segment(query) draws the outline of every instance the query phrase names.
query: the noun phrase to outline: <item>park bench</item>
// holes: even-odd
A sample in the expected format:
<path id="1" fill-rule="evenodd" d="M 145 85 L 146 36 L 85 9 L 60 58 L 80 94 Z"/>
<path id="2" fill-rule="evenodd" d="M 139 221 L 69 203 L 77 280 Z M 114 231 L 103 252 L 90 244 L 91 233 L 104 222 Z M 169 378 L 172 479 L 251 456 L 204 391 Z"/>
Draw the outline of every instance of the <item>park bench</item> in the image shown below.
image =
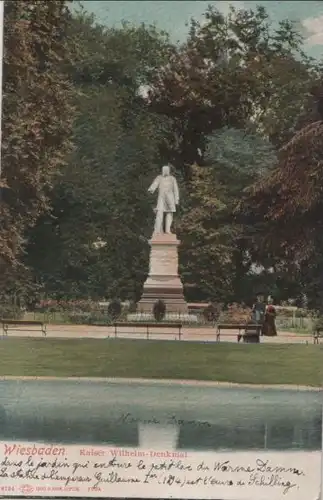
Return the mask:
<path id="1" fill-rule="evenodd" d="M 313 338 L 314 344 L 319 344 L 321 339 L 323 338 L 323 327 L 316 327 L 314 331 Z"/>
<path id="2" fill-rule="evenodd" d="M 245 343 L 258 343 L 260 338 L 261 330 L 261 325 L 257 324 L 252 324 L 244 323 L 237 324 L 231 323 L 233 324 L 217 324 L 217 334 L 216 339 L 219 343 L 221 336 L 221 330 L 238 330 L 237 340 L 239 343 L 242 338 Z"/>
<path id="3" fill-rule="evenodd" d="M 1 319 L 0 322 L 2 324 L 3 334 L 4 336 L 8 336 L 8 331 L 29 331 L 41 330 L 43 336 L 46 336 L 46 324 L 41 321 L 35 321 L 7 319 Z"/>
<path id="4" fill-rule="evenodd" d="M 144 322 L 135 321 L 131 322 L 116 322 L 113 324 L 115 337 L 116 338 L 118 334 L 118 328 L 120 333 L 132 333 L 130 334 L 137 333 L 132 329 L 141 327 L 145 329 L 146 338 L 149 339 L 149 336 L 152 331 L 158 329 L 163 329 L 163 331 L 157 331 L 153 332 L 158 335 L 169 334 L 170 332 L 165 330 L 175 329 L 178 333 L 178 340 L 181 340 L 182 330 L 182 323 L 178 322 Z M 131 328 L 131 331 L 124 331 L 120 332 L 120 328 L 124 329 L 125 328 Z"/>

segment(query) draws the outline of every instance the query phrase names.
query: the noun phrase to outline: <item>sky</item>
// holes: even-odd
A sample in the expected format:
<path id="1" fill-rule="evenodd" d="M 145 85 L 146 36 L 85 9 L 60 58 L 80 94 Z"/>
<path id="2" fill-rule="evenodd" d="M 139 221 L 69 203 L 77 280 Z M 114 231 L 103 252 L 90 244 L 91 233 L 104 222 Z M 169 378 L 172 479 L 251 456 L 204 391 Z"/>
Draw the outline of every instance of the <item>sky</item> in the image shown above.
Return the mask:
<path id="1" fill-rule="evenodd" d="M 286 19 L 295 21 L 306 39 L 306 49 L 309 54 L 323 60 L 323 0 L 294 1 L 286 0 L 271 0 L 249 1 L 245 0 L 227 1 L 172 0 L 130 0 L 126 1 L 122 0 L 87 0 L 80 2 L 88 12 L 94 13 L 99 22 L 108 26 L 118 26 L 124 20 L 129 21 L 137 25 L 141 23 L 154 24 L 159 28 L 167 31 L 174 41 L 184 41 L 188 31 L 187 24 L 191 18 L 201 21 L 208 5 L 214 5 L 224 13 L 228 12 L 230 3 L 238 8 L 254 8 L 257 4 L 265 7 L 273 23 Z"/>

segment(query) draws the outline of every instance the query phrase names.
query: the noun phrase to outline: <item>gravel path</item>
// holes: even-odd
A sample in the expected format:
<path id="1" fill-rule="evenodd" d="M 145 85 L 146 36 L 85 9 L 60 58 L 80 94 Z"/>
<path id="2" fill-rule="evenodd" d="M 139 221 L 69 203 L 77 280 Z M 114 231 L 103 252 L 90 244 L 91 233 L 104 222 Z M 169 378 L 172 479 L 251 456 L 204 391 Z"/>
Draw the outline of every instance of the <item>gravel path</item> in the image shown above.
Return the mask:
<path id="1" fill-rule="evenodd" d="M 114 327 L 102 326 L 102 327 L 82 325 L 56 325 L 52 324 L 47 326 L 47 337 L 54 338 L 62 338 L 66 339 L 73 338 L 95 338 L 99 339 L 110 338 L 114 338 Z M 182 341 L 192 341 L 211 342 L 216 340 L 216 333 L 214 328 L 208 327 L 188 327 L 182 329 Z M 275 344 L 285 343 L 296 344 L 302 343 L 307 344 L 313 344 L 313 337 L 310 335 L 303 335 L 290 332 L 281 332 L 275 337 L 261 337 L 261 342 Z M 130 332 L 125 328 L 125 333 L 118 333 L 118 338 L 146 339 L 145 327 L 137 326 L 134 331 Z M 169 333 L 162 333 L 163 329 L 161 326 L 160 330 L 155 330 L 155 333 L 148 334 L 150 339 L 177 340 L 177 333 L 175 329 Z M 32 331 L 25 327 L 24 330 L 9 332 L 9 337 L 41 337 L 41 331 Z M 238 330 L 229 330 L 221 334 L 221 342 L 237 342 Z"/>

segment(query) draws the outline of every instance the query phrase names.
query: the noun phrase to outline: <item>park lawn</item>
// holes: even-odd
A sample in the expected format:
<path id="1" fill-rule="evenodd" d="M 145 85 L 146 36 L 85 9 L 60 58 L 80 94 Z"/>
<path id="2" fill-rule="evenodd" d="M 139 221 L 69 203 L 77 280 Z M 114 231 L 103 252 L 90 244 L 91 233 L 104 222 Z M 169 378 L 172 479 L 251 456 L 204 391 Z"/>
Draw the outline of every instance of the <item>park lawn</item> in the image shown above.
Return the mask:
<path id="1" fill-rule="evenodd" d="M 289 345 L 252 344 L 210 343 L 116 339 L 99 340 L 95 339 L 66 339 L 4 338 L 0 343 L 0 376 L 112 377 L 171 379 L 185 379 L 256 384 L 286 384 L 316 386 L 321 386 L 323 378 L 323 351 L 321 346 L 299 344 Z"/>

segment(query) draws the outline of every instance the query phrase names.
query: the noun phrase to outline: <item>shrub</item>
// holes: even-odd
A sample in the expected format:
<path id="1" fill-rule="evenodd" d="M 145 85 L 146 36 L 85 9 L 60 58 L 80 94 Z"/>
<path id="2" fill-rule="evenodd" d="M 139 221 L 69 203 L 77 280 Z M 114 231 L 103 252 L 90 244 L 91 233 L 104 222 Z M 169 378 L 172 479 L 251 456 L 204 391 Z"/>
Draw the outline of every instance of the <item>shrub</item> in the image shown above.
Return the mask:
<path id="1" fill-rule="evenodd" d="M 108 314 L 103 311 L 96 311 L 94 312 L 73 312 L 68 314 L 68 318 L 70 323 L 75 324 L 82 325 L 97 325 L 95 324 L 104 325 L 111 325 L 111 318 Z"/>
<path id="2" fill-rule="evenodd" d="M 137 309 L 137 305 L 136 302 L 132 301 L 130 301 L 128 309 L 129 314 L 130 313 L 136 313 Z"/>
<path id="3" fill-rule="evenodd" d="M 89 300 L 63 300 L 45 299 L 47 300 L 42 300 L 37 304 L 36 309 L 39 312 L 74 312 L 88 312 L 93 311 L 98 309 L 98 305 L 95 301 Z"/>
<path id="4" fill-rule="evenodd" d="M 276 305 L 276 309 L 277 315 L 278 315 L 282 318 L 291 318 L 295 317 L 295 312 L 294 310 L 287 307 L 283 307 L 281 306 L 277 307 Z"/>
<path id="5" fill-rule="evenodd" d="M 112 320 L 114 320 L 118 319 L 122 312 L 122 306 L 120 300 L 116 299 L 113 299 L 109 304 L 108 309 L 108 313 Z"/>
<path id="6" fill-rule="evenodd" d="M 35 311 L 37 312 L 44 313 L 51 313 L 60 311 L 59 301 L 51 299 L 45 299 L 47 300 L 42 300 L 37 303 L 35 307 Z"/>
<path id="7" fill-rule="evenodd" d="M 211 303 L 204 309 L 203 314 L 205 321 L 209 322 L 213 322 L 217 321 L 220 316 L 221 312 L 223 308 L 223 304 L 217 303 Z"/>
<path id="8" fill-rule="evenodd" d="M 17 320 L 22 319 L 24 315 L 24 311 L 21 309 L 10 304 L 0 304 L 0 318 L 7 319 L 12 319 Z"/>
<path id="9" fill-rule="evenodd" d="M 317 316 L 319 317 L 314 318 L 313 323 L 313 329 L 319 328 L 323 328 L 323 317 L 321 316 Z"/>
<path id="10" fill-rule="evenodd" d="M 85 324 L 90 324 L 89 320 L 90 318 L 90 313 L 78 312 L 71 312 L 67 314 L 68 321 L 73 324 L 77 324 L 80 325 Z"/>
<path id="11" fill-rule="evenodd" d="M 92 324 L 93 325 L 97 324 L 102 325 L 110 325 L 113 320 L 113 319 L 107 312 L 103 311 L 97 311 L 91 313 L 88 319 L 88 324 Z"/>
<path id="12" fill-rule="evenodd" d="M 223 323 L 233 323 L 235 324 L 244 323 L 251 320 L 252 309 L 246 306 L 241 305 L 236 303 L 234 303 L 227 306 L 226 310 L 222 311 L 219 317 L 219 321 Z"/>
<path id="13" fill-rule="evenodd" d="M 295 317 L 298 318 L 305 318 L 309 316 L 309 314 L 308 310 L 307 310 L 303 308 L 300 308 L 295 311 Z"/>
<path id="14" fill-rule="evenodd" d="M 164 301 L 159 299 L 159 300 L 156 301 L 153 307 L 153 314 L 156 321 L 162 321 L 165 316 L 166 312 L 166 305 Z"/>
<path id="15" fill-rule="evenodd" d="M 286 307 L 278 306 L 274 306 L 276 309 L 277 315 L 281 318 L 285 319 L 292 318 L 305 318 L 311 316 L 311 312 L 308 310 L 303 308 L 293 309 Z"/>

